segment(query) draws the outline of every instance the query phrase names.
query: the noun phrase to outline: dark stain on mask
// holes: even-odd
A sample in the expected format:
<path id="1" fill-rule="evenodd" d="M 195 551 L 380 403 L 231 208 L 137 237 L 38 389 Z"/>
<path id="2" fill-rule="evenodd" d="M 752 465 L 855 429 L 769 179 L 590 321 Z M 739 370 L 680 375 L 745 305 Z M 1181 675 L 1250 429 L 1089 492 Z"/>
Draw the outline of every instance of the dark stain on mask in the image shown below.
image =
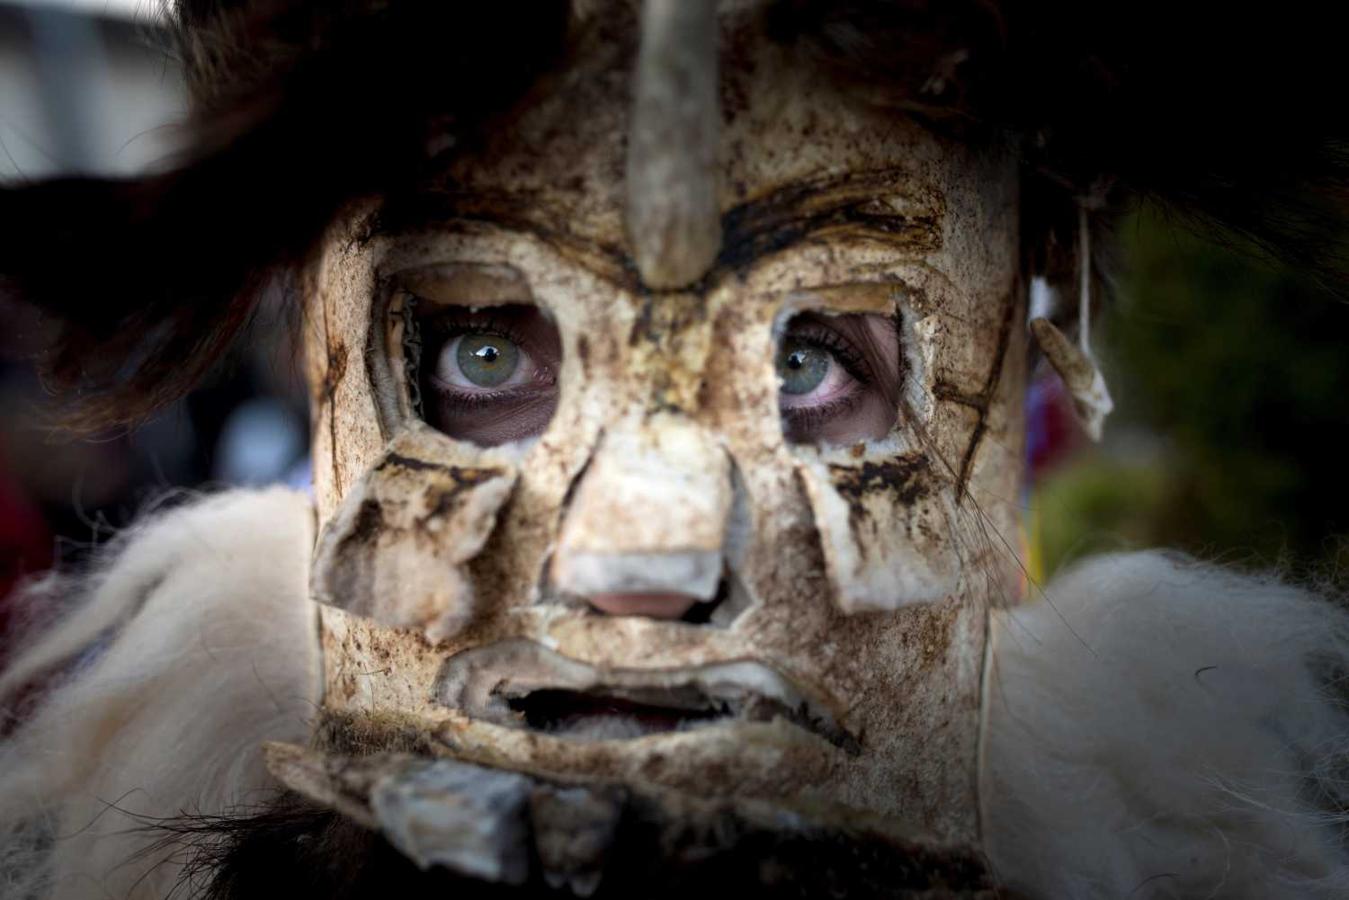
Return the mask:
<path id="1" fill-rule="evenodd" d="M 368 499 L 361 503 L 350 529 L 343 538 L 343 547 L 356 546 L 372 542 L 384 527 L 384 523 L 382 507 L 377 501 Z"/>
<path id="2" fill-rule="evenodd" d="M 345 345 L 342 341 L 336 340 L 328 347 L 327 362 L 322 385 L 322 397 L 330 403 L 338 386 L 346 375 L 349 354 Z"/>
<path id="3" fill-rule="evenodd" d="M 860 466 L 830 465 L 829 469 L 832 481 L 839 492 L 850 504 L 863 499 L 866 495 L 883 491 L 893 494 L 901 504 L 908 506 L 927 495 L 929 486 L 925 477 L 931 470 L 924 456 L 909 456 L 881 462 L 864 462 Z"/>
<path id="4" fill-rule="evenodd" d="M 417 472 L 432 471 L 452 473 L 456 468 L 445 464 L 427 461 L 395 453 L 389 453 L 376 467 L 374 472 L 383 472 L 393 468 L 399 468 L 409 471 Z"/>
<path id="5" fill-rule="evenodd" d="M 436 485 L 427 490 L 428 512 L 418 519 L 418 525 L 424 527 L 433 520 L 448 517 L 456 511 L 465 492 L 469 489 L 485 483 L 502 475 L 502 470 L 494 468 L 464 468 L 451 466 L 445 468 L 452 482 L 449 486 Z"/>
<path id="6" fill-rule="evenodd" d="M 383 506 L 375 499 L 365 499 L 361 503 L 347 529 L 341 536 L 332 556 L 336 562 L 322 584 L 317 598 L 322 602 L 343 606 L 338 598 L 361 596 L 369 587 L 371 576 L 369 561 L 379 537 L 386 529 Z"/>
<path id="7" fill-rule="evenodd" d="M 925 456 L 917 455 L 879 462 L 865 462 L 858 466 L 831 464 L 829 468 L 831 480 L 835 488 L 849 506 L 849 522 L 854 534 L 858 534 L 871 517 L 866 504 L 866 497 L 882 493 L 893 497 L 901 509 L 911 507 L 930 492 L 929 476 L 931 468 Z"/>
<path id="8" fill-rule="evenodd" d="M 421 492 L 426 511 L 414 521 L 418 530 L 427 530 L 433 522 L 451 517 L 458 510 L 467 491 L 506 474 L 502 469 L 495 467 L 462 467 L 424 460 L 391 452 L 374 469 L 374 473 L 385 473 L 385 477 L 396 479 L 409 477 L 411 473 L 418 473 L 414 477 L 422 483 Z M 367 505 L 374 505 L 378 513 L 379 503 L 367 500 L 358 516 L 365 517 Z M 348 539 L 353 540 L 359 528 L 354 525 L 352 534 Z M 381 521 L 378 527 L 387 527 Z"/>
<path id="9" fill-rule="evenodd" d="M 327 355 L 327 363 L 323 377 L 318 400 L 321 407 L 326 407 L 330 442 L 332 450 L 334 475 L 340 485 L 344 480 L 341 452 L 342 443 L 338 439 L 337 431 L 335 395 L 338 387 L 346 374 L 349 354 L 345 344 L 340 339 L 329 344 Z"/>

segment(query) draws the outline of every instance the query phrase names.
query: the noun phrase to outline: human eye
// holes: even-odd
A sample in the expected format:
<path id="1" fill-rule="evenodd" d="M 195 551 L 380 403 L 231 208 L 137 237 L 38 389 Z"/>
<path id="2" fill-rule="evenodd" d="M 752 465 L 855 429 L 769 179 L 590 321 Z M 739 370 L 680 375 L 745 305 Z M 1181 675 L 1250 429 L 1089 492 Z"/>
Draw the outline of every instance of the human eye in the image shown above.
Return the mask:
<path id="1" fill-rule="evenodd" d="M 886 436 L 896 420 L 901 369 L 897 330 L 891 317 L 865 314 L 831 315 L 804 312 L 792 318 L 778 343 L 776 365 L 779 383 L 779 406 L 785 437 L 792 443 L 844 444 Z"/>
<path id="2" fill-rule="evenodd" d="M 560 357 L 557 329 L 540 310 L 532 306 L 514 304 L 479 309 L 416 302 L 416 327 L 411 333 L 418 346 L 409 349 L 419 361 L 416 374 L 421 414 L 427 423 L 450 436 L 486 447 L 540 435 L 551 418 L 557 403 L 557 373 Z"/>
<path id="3" fill-rule="evenodd" d="M 539 376 L 539 367 L 519 338 L 491 323 L 452 327 L 442 340 L 435 342 L 435 357 L 427 372 L 427 380 L 439 391 L 463 395 L 498 394 L 531 381 Z"/>

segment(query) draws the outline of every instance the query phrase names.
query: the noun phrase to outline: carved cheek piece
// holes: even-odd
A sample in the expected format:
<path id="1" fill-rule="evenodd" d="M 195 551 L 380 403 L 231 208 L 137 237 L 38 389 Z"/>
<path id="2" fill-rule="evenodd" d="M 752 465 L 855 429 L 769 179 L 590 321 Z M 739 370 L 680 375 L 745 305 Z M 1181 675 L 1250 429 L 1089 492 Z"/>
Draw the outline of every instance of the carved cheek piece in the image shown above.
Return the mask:
<path id="1" fill-rule="evenodd" d="M 516 483 L 517 473 L 508 466 L 461 467 L 438 462 L 420 445 L 417 431 L 395 440 L 380 462 L 357 483 L 321 536 L 314 564 L 315 599 L 394 627 L 421 629 L 433 644 L 459 631 L 475 614 L 473 586 L 464 566 L 479 553 L 494 528 L 499 511 Z"/>
<path id="2" fill-rule="evenodd" d="M 840 605 L 845 612 L 892 609 L 907 604 L 938 602 L 956 590 L 958 559 L 951 537 L 953 520 L 950 481 L 939 477 L 924 454 L 916 453 L 890 460 L 846 464 L 803 461 L 800 469 L 821 538 L 826 565 Z"/>

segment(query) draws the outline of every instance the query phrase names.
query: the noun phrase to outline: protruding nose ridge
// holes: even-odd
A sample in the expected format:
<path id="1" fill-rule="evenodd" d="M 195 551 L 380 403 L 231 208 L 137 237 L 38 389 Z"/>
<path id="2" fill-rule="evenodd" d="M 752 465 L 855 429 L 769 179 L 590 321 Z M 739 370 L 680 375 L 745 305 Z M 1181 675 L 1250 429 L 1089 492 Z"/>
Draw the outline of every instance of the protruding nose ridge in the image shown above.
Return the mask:
<path id="1" fill-rule="evenodd" d="M 682 617 L 694 603 L 715 598 L 723 569 L 723 547 L 732 496 L 728 458 L 708 433 L 683 417 L 666 414 L 652 418 L 633 429 L 607 434 L 576 489 L 561 532 L 552 567 L 553 586 L 565 593 L 586 598 L 597 610 L 614 615 L 635 615 L 669 619 Z"/>

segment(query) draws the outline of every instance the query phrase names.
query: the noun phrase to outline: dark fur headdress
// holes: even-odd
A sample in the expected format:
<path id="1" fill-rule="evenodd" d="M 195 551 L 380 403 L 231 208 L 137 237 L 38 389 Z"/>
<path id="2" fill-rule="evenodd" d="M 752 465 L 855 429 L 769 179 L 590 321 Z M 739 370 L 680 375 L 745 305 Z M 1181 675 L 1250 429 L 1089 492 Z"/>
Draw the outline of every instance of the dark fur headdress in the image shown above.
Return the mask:
<path id="1" fill-rule="evenodd" d="M 409 184 L 420 172 L 428 122 L 450 127 L 460 147 L 511 111 L 567 54 L 568 3 L 563 0 L 513 0 L 460 4 L 383 0 L 179 0 L 175 31 L 195 104 L 190 149 L 172 169 L 132 180 L 70 178 L 0 191 L 0 276 L 18 296 L 45 312 L 56 328 L 45 362 L 53 383 L 74 399 L 72 423 L 91 429 L 132 422 L 184 393 L 212 366 L 248 319 L 266 280 L 302 258 L 344 202 Z M 1067 271 L 1079 211 L 1084 205 L 1101 224 L 1132 201 L 1153 200 L 1218 235 L 1236 235 L 1339 290 L 1346 274 L 1345 219 L 1349 204 L 1349 118 L 1341 111 L 1346 85 L 1338 30 L 1327 7 L 1111 2 L 1000 0 L 778 0 L 765 14 L 769 36 L 806 54 L 864 95 L 968 140 L 1006 144 L 1024 161 L 1023 246 L 1031 269 L 1055 280 Z"/>

